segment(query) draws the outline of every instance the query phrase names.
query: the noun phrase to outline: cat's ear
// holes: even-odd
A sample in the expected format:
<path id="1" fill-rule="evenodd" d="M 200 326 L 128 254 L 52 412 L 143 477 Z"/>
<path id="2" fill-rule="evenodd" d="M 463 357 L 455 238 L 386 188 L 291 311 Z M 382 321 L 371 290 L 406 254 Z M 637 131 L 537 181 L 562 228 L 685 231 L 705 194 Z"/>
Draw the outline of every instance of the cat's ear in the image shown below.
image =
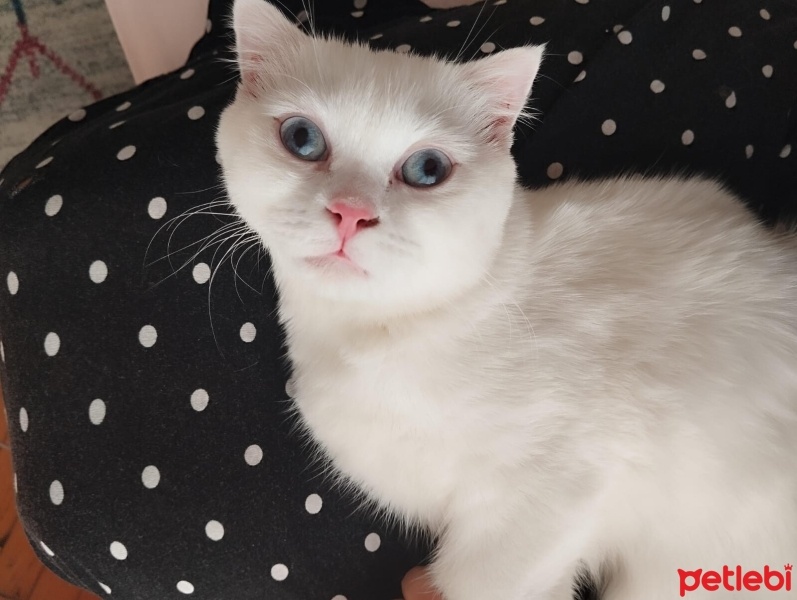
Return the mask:
<path id="1" fill-rule="evenodd" d="M 542 61 L 545 45 L 513 48 L 493 54 L 485 58 L 462 65 L 467 79 L 477 91 L 486 101 L 484 105 L 485 116 L 485 132 L 489 141 L 508 147 L 513 143 L 512 130 L 525 105 Z"/>
<path id="2" fill-rule="evenodd" d="M 233 11 L 233 25 L 235 33 L 237 57 L 241 74 L 242 88 L 247 93 L 256 97 L 261 90 L 264 79 L 280 70 L 289 56 L 305 40 L 305 35 L 272 4 L 264 0 L 235 0 Z"/>

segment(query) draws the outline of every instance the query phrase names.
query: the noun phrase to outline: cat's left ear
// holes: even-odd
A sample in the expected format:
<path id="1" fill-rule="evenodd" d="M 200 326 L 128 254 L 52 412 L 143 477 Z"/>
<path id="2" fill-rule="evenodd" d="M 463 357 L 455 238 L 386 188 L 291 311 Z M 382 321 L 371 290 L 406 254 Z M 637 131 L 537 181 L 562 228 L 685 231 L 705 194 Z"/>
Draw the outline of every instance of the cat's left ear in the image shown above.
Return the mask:
<path id="1" fill-rule="evenodd" d="M 241 76 L 243 90 L 253 96 L 257 96 L 267 78 L 280 72 L 290 60 L 290 55 L 306 38 L 297 25 L 286 18 L 277 7 L 264 0 L 235 0 L 233 11 L 233 25 L 236 41 L 236 49 Z"/>
<path id="2" fill-rule="evenodd" d="M 484 107 L 485 115 L 485 131 L 488 141 L 507 147 L 511 146 L 513 139 L 512 130 L 525 105 L 542 61 L 545 45 L 513 48 L 496 53 L 485 58 L 462 65 L 466 79 L 486 100 Z"/>

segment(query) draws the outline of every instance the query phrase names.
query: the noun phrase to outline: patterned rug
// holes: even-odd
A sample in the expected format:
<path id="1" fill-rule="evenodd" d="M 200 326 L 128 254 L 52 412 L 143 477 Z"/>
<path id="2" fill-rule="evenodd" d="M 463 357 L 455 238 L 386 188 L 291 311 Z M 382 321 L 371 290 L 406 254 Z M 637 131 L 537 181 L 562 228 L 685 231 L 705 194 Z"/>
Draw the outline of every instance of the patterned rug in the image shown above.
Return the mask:
<path id="1" fill-rule="evenodd" d="M 0 168 L 54 122 L 82 106 L 132 87 L 133 81 L 103 0 L 0 0 Z"/>

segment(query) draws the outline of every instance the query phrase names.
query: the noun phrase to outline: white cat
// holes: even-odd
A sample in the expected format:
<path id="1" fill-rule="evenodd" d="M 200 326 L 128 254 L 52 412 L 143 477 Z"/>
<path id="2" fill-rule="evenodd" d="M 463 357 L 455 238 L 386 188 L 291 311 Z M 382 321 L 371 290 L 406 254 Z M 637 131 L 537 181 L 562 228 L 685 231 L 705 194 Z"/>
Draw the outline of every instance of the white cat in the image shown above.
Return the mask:
<path id="1" fill-rule="evenodd" d="M 333 464 L 380 505 L 406 522 L 440 536 L 431 575 L 447 600 L 570 600 L 575 574 L 585 568 L 598 580 L 603 600 L 648 600 L 797 597 L 797 580 L 785 566 L 797 562 L 797 253 L 792 241 L 766 230 L 737 200 L 715 183 L 705 180 L 624 178 L 588 183 L 565 183 L 534 192 L 519 188 L 509 146 L 543 55 L 540 46 L 507 50 L 463 65 L 308 36 L 262 0 L 236 0 L 234 16 L 242 85 L 219 125 L 218 142 L 228 193 L 237 211 L 270 252 L 294 373 L 295 401 L 304 424 Z"/>

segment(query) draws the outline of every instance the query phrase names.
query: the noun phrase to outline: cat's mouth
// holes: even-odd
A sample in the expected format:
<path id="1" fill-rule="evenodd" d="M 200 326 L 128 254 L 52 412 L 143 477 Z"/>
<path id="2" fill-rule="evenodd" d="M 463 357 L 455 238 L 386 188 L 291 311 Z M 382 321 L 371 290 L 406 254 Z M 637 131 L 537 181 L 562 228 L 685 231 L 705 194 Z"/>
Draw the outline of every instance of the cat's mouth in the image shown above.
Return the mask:
<path id="1" fill-rule="evenodd" d="M 305 258 L 305 262 L 312 266 L 326 270 L 332 270 L 344 272 L 348 271 L 354 273 L 364 276 L 368 275 L 367 271 L 355 263 L 346 253 L 343 249 L 320 256 Z"/>

